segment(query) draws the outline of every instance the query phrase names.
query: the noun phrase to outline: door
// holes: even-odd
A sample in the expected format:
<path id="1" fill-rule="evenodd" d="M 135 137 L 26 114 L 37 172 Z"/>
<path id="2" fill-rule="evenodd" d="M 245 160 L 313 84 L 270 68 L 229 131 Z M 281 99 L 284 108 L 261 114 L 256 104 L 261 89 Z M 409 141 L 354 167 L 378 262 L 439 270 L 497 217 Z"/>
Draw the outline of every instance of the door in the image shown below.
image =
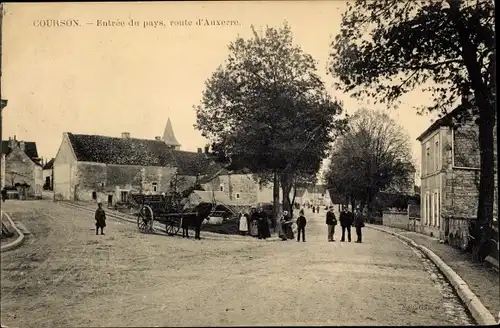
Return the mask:
<path id="1" fill-rule="evenodd" d="M 110 208 L 113 204 L 113 195 L 108 195 L 108 206 L 110 206 Z"/>

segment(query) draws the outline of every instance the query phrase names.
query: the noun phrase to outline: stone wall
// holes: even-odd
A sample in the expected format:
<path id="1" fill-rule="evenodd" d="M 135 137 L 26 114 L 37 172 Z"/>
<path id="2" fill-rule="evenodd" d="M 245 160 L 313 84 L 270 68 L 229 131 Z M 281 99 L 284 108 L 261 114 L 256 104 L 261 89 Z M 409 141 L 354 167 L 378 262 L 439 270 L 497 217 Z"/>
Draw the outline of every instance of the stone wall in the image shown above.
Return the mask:
<path id="1" fill-rule="evenodd" d="M 19 148 L 14 148 L 10 154 L 5 157 L 4 182 L 6 186 L 15 186 L 16 183 L 25 183 L 30 186 L 26 191 L 28 197 L 39 197 L 42 195 L 43 185 L 43 171 L 41 166 L 36 164 L 28 157 L 24 151 Z"/>
<path id="2" fill-rule="evenodd" d="M 75 199 L 82 201 L 93 201 L 94 191 L 98 201 L 107 203 L 111 196 L 112 204 L 121 201 L 121 191 L 129 192 L 133 190 L 142 192 L 148 194 L 167 192 L 170 190 L 170 183 L 177 169 L 173 167 L 148 167 L 121 165 L 104 164 L 100 163 L 79 162 L 77 165 L 76 176 L 76 184 Z M 154 184 L 156 184 L 156 192 L 154 189 Z"/>
<path id="3" fill-rule="evenodd" d="M 479 170 L 469 169 L 460 169 L 456 168 L 446 174 L 443 193 L 444 199 L 441 215 L 443 216 L 468 217 L 475 217 L 478 203 L 478 191 L 480 172 Z"/>
<path id="4" fill-rule="evenodd" d="M 480 157 L 478 133 L 478 126 L 473 122 L 468 123 L 464 123 L 454 130 L 453 134 L 454 142 L 454 167 L 480 168 Z"/>
<path id="5" fill-rule="evenodd" d="M 257 203 L 257 199 L 258 183 L 256 182 L 251 174 L 229 174 L 227 175 L 220 175 L 208 183 L 203 186 L 206 191 L 221 191 L 227 193 L 231 200 L 242 205 L 253 205 Z"/>
<path id="6" fill-rule="evenodd" d="M 392 227 L 407 230 L 409 226 L 410 220 L 409 222 L 409 217 L 407 212 L 388 211 L 384 211 L 382 220 L 384 226 Z"/>

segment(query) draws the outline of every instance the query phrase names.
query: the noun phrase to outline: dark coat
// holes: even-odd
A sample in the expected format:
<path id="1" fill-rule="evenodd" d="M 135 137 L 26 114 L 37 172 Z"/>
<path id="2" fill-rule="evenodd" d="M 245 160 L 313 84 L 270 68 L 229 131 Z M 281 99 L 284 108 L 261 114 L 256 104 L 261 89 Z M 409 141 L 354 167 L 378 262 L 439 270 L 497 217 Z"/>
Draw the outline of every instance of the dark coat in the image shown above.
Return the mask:
<path id="1" fill-rule="evenodd" d="M 354 217 L 352 213 L 350 212 L 341 212 L 340 214 L 340 218 L 339 218 L 341 226 L 350 226 L 352 225 L 354 221 Z"/>
<path id="2" fill-rule="evenodd" d="M 307 223 L 307 218 L 306 220 L 305 216 L 301 215 L 297 218 L 297 225 L 300 229 L 301 228 L 305 227 Z"/>
<path id="3" fill-rule="evenodd" d="M 361 228 L 365 226 L 364 221 L 364 215 L 360 213 L 358 214 L 356 214 L 355 217 L 354 223 L 355 227 L 357 227 Z"/>
<path id="4" fill-rule="evenodd" d="M 337 220 L 334 213 L 329 211 L 328 211 L 326 215 L 326 224 L 329 225 L 337 225 Z"/>
<path id="5" fill-rule="evenodd" d="M 95 213 L 96 227 L 101 228 L 106 227 L 106 217 L 104 209 L 98 208 Z"/>

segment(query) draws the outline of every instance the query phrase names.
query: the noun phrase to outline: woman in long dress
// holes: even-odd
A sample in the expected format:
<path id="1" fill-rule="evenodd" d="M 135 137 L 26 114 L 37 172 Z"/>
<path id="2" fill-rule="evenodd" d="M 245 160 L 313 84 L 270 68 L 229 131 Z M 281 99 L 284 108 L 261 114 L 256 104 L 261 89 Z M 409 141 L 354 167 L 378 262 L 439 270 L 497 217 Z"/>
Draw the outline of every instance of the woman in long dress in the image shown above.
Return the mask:
<path id="1" fill-rule="evenodd" d="M 258 221 L 257 214 L 254 208 L 252 208 L 250 216 L 250 235 L 254 237 L 258 237 Z"/>
<path id="2" fill-rule="evenodd" d="M 248 225 L 247 218 L 245 214 L 241 212 L 239 215 L 239 230 L 240 234 L 244 236 L 247 234 L 248 230 Z"/>

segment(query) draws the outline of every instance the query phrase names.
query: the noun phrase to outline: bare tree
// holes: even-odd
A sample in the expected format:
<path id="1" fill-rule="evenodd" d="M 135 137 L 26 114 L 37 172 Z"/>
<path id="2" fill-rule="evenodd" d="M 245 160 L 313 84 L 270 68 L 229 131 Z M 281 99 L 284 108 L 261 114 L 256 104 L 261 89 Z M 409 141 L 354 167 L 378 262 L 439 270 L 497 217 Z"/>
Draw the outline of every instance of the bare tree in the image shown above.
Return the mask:
<path id="1" fill-rule="evenodd" d="M 415 170 L 412 159 L 409 138 L 404 129 L 385 113 L 380 111 L 363 110 L 357 112 L 350 120 L 348 132 L 336 141 L 332 149 L 330 165 L 325 175 L 329 185 L 344 197 L 351 199 L 351 203 L 355 204 L 355 200 L 359 201 L 362 208 L 367 206 L 369 215 L 371 214 L 373 200 L 379 191 L 398 185 L 403 186 L 407 185 L 413 181 Z"/>

